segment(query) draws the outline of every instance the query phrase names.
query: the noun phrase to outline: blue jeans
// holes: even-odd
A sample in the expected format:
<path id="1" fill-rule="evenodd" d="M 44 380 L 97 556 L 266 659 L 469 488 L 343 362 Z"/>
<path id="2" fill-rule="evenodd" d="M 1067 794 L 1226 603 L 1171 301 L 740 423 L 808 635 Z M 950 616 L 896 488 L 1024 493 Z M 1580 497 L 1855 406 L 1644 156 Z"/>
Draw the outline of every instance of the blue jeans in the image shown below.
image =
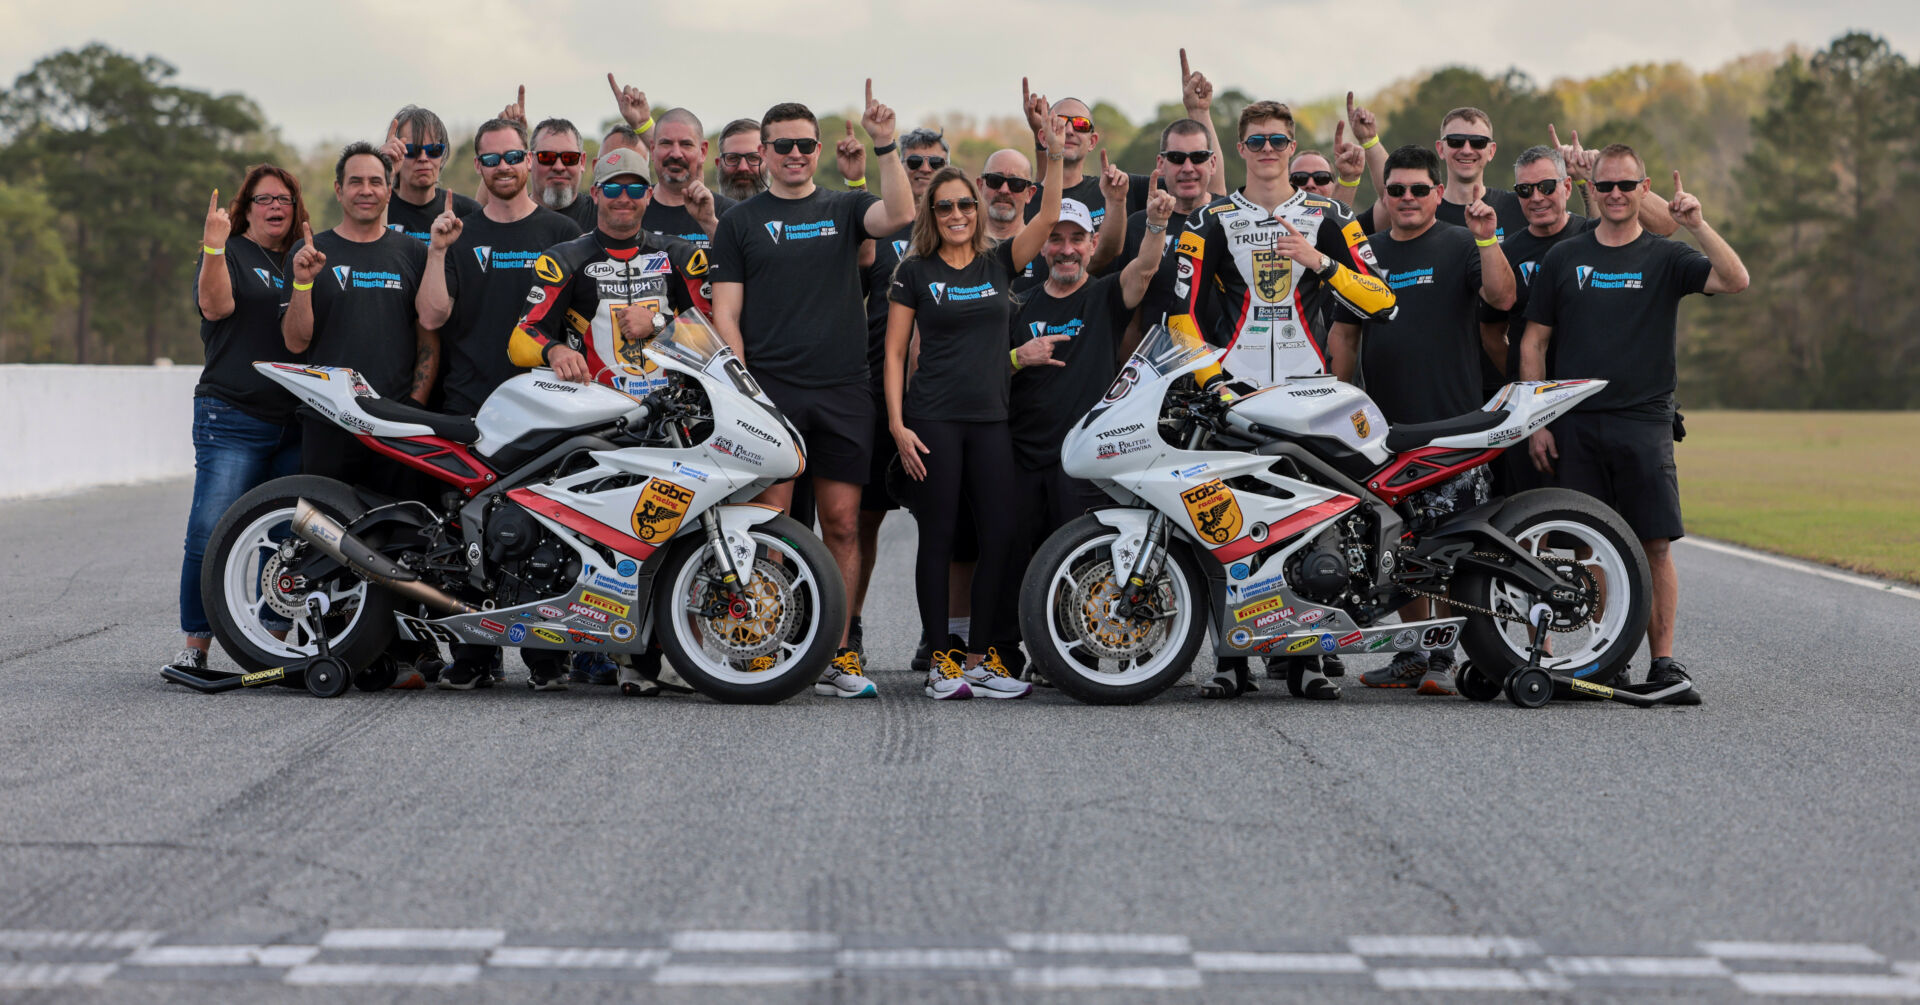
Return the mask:
<path id="1" fill-rule="evenodd" d="M 298 423 L 279 425 L 258 419 L 225 401 L 209 396 L 195 397 L 193 436 L 196 475 L 179 584 L 180 627 L 188 637 L 209 638 L 212 630 L 202 601 L 201 580 L 205 549 L 213 529 L 229 507 L 245 493 L 269 480 L 299 472 L 300 440 Z"/>

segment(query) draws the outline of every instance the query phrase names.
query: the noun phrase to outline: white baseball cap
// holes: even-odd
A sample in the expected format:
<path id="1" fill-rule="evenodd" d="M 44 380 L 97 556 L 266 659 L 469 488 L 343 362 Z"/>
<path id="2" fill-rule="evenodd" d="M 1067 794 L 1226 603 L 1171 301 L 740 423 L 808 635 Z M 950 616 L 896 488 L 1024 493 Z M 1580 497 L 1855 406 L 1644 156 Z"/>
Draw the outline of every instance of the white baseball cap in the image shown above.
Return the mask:
<path id="1" fill-rule="evenodd" d="M 1085 204 L 1077 200 L 1062 198 L 1059 222 L 1077 224 L 1090 234 L 1095 229 L 1090 212 Z"/>

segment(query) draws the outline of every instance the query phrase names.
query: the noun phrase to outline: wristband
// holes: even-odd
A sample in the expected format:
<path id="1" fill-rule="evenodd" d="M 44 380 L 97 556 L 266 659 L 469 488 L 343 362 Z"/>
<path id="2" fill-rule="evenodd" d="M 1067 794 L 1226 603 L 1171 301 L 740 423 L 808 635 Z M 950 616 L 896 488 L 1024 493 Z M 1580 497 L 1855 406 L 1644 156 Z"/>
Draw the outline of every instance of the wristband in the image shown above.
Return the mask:
<path id="1" fill-rule="evenodd" d="M 1017 349 L 1013 349 L 1009 354 L 1012 367 L 1016 371 L 1022 368 L 1017 359 Z"/>
<path id="2" fill-rule="evenodd" d="M 1167 224 L 1154 225 L 1150 221 L 1145 224 L 1146 231 L 1151 233 L 1158 234 L 1164 233 L 1167 228 Z"/>
<path id="3" fill-rule="evenodd" d="M 220 256 L 225 254 L 224 248 L 216 248 L 207 245 L 203 245 L 203 251 L 206 255 L 213 256 Z"/>
<path id="4" fill-rule="evenodd" d="M 1499 237 L 1483 239 L 1475 238 L 1475 245 L 1483 248 L 1495 246 L 1499 243 Z"/>
<path id="5" fill-rule="evenodd" d="M 1353 188 L 1358 188 L 1360 184 L 1359 178 L 1349 181 L 1343 178 L 1339 178 L 1336 183 L 1342 187 Z"/>
<path id="6" fill-rule="evenodd" d="M 883 156 L 894 153 L 898 147 L 897 140 L 882 146 L 877 146 L 873 149 L 873 153 L 877 156 Z"/>
<path id="7" fill-rule="evenodd" d="M 1586 179 L 1574 179 L 1573 182 L 1574 186 L 1584 187 L 1588 184 Z"/>
<path id="8" fill-rule="evenodd" d="M 645 123 L 635 130 L 635 135 L 643 135 L 655 127 L 655 119 L 650 116 Z"/>
<path id="9" fill-rule="evenodd" d="M 1376 135 L 1360 145 L 1362 150 L 1370 149 L 1380 143 L 1380 137 Z"/>
<path id="10" fill-rule="evenodd" d="M 864 188 L 867 183 L 863 176 L 862 178 L 844 181 L 849 188 Z"/>
<path id="11" fill-rule="evenodd" d="M 295 280 L 292 284 L 292 289 L 296 291 L 310 291 L 315 284 L 311 281 L 304 283 Z"/>

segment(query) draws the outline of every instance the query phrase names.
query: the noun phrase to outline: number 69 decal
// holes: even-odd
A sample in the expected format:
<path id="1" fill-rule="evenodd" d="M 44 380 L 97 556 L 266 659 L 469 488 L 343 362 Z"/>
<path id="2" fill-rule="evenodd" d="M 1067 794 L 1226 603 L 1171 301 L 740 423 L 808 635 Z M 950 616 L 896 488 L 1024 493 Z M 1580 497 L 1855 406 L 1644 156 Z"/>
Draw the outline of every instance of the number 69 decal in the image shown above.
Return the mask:
<path id="1" fill-rule="evenodd" d="M 1111 403 L 1125 396 L 1133 387 L 1138 380 L 1140 375 L 1137 365 L 1129 363 L 1117 376 L 1104 397 L 1103 401 Z"/>
<path id="2" fill-rule="evenodd" d="M 1457 625 L 1444 625 L 1427 628 L 1421 639 L 1422 648 L 1430 650 L 1443 649 L 1453 646 L 1457 633 Z"/>

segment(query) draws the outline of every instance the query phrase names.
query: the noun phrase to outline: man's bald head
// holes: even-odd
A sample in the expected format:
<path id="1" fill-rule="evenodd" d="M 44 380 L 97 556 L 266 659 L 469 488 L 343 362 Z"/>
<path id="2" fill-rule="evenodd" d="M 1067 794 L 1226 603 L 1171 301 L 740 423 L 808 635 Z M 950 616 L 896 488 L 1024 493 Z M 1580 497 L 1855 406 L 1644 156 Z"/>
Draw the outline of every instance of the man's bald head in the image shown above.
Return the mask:
<path id="1" fill-rule="evenodd" d="M 998 173 L 1031 179 L 1031 163 L 1028 157 L 1018 150 L 1010 148 L 1003 148 L 992 153 L 985 162 L 982 173 Z"/>
<path id="2" fill-rule="evenodd" d="M 1016 193 L 1010 191 L 1015 179 L 1032 180 L 1031 164 L 1028 157 L 1015 149 L 1008 148 L 996 151 L 988 157 L 983 168 L 980 184 L 981 194 L 990 226 L 1005 228 L 1010 227 L 1022 220 L 1023 210 L 1037 191 L 1030 185 L 1021 186 L 1023 191 Z"/>

